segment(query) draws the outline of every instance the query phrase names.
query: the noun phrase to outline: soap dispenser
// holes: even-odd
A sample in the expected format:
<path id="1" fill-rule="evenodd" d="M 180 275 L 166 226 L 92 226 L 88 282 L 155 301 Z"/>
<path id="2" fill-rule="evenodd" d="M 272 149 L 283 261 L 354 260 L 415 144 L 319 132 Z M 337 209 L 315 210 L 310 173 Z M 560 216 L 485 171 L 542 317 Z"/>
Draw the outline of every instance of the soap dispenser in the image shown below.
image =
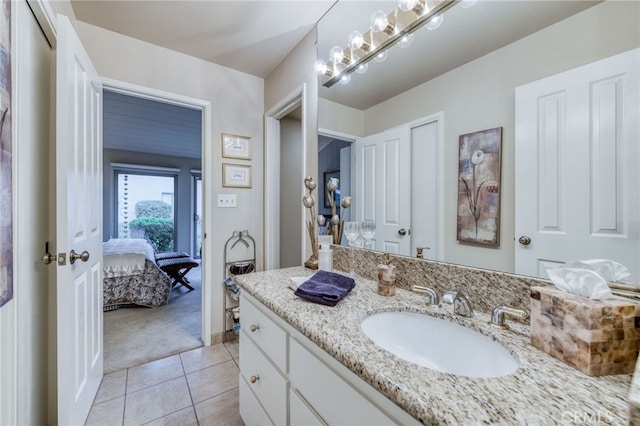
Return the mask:
<path id="1" fill-rule="evenodd" d="M 332 235 L 322 235 L 318 237 L 320 248 L 318 252 L 318 270 L 332 271 L 332 251 L 330 247 L 332 242 Z"/>

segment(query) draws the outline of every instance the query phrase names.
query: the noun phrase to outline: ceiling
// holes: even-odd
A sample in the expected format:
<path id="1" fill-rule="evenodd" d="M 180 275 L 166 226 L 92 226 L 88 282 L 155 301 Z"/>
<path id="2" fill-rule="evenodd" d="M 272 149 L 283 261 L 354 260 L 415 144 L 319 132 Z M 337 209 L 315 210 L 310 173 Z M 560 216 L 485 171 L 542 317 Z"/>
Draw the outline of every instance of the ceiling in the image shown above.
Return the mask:
<path id="1" fill-rule="evenodd" d="M 120 93 L 104 89 L 103 95 L 103 148 L 128 151 L 143 152 L 149 154 L 201 159 L 202 111 Z"/>
<path id="2" fill-rule="evenodd" d="M 240 0 L 230 1 L 208 0 L 128 0 L 124 1 L 104 0 L 71 0 L 74 13 L 78 20 L 157 45 L 256 76 L 266 78 L 303 38 L 333 4 L 336 0 L 296 0 L 274 1 L 268 0 L 250 1 Z"/>
<path id="3" fill-rule="evenodd" d="M 337 84 L 329 88 L 321 87 L 319 93 L 320 97 L 361 110 L 368 108 L 445 73 L 595 5 L 601 1 L 573 0 L 479 0 L 473 7 L 466 9 L 456 6 L 445 12 L 444 20 L 440 27 L 432 31 L 422 28 L 416 31 L 413 44 L 407 48 L 391 47 L 388 58 L 384 63 L 371 62 L 365 75 L 353 74 L 349 84 Z M 346 46 L 347 35 L 355 28 L 363 32 L 368 30 L 368 20 L 374 10 L 379 9 L 391 12 L 397 6 L 397 1 L 346 1 L 340 0 L 318 24 L 318 50 L 320 58 L 326 59 L 330 48 L 335 45 Z"/>
<path id="4" fill-rule="evenodd" d="M 116 32 L 265 79 L 318 22 L 318 49 L 322 58 L 333 45 L 346 45 L 347 34 L 354 29 L 367 30 L 370 14 L 377 9 L 392 11 L 398 3 L 388 0 L 305 0 L 237 0 L 233 1 L 207 0 L 71 0 L 76 19 Z M 479 0 L 472 8 L 466 9 L 456 6 L 446 12 L 444 23 L 436 31 L 418 30 L 413 45 L 406 49 L 393 48 L 385 64 L 371 63 L 365 76 L 355 75 L 349 84 L 319 89 L 321 97 L 362 110 L 400 93 L 597 4 L 601 0 Z"/>

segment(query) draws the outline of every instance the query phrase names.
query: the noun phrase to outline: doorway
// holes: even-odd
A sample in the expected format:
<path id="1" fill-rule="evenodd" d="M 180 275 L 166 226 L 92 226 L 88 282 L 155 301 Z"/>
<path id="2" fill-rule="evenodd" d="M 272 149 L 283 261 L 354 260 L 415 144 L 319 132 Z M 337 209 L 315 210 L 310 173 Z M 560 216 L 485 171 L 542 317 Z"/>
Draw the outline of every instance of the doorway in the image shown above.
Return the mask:
<path id="1" fill-rule="evenodd" d="M 286 256 L 285 262 L 296 262 L 295 265 L 302 265 L 310 252 L 310 248 L 304 222 L 305 209 L 301 202 L 304 187 L 303 182 L 305 176 L 311 172 L 307 168 L 307 136 L 305 119 L 306 103 L 306 85 L 302 85 L 265 113 L 265 179 L 264 202 L 265 206 L 264 257 L 265 271 L 283 267 L 281 256 Z M 282 133 L 287 131 L 282 129 L 282 119 L 299 117 L 299 125 L 295 124 L 292 128 L 299 128 L 297 139 L 291 141 L 294 153 L 284 153 Z M 288 237 L 292 234 L 291 243 L 296 252 L 287 249 L 283 254 L 282 250 L 284 245 L 281 239 L 284 230 Z M 282 221 L 282 214 L 290 214 L 291 222 Z M 283 189 L 282 184 L 292 185 Z"/>
<path id="2" fill-rule="evenodd" d="M 104 238 L 144 238 L 156 252 L 186 252 L 194 259 L 201 257 L 197 237 L 203 233 L 194 218 L 202 216 L 202 192 L 203 108 L 191 105 L 178 105 L 164 98 L 143 96 L 139 93 L 105 88 L 103 115 L 103 168 L 104 172 L 103 229 Z M 202 346 L 205 334 L 203 317 L 204 291 L 203 271 L 207 266 L 203 262 L 199 267 L 193 268 L 187 276 L 193 291 L 179 285 L 173 287 L 166 305 L 151 308 L 139 307 L 123 307 L 113 311 L 104 312 L 104 372 L 110 372 L 167 356 L 174 353 Z M 155 260 L 147 256 L 145 272 L 150 262 Z"/>

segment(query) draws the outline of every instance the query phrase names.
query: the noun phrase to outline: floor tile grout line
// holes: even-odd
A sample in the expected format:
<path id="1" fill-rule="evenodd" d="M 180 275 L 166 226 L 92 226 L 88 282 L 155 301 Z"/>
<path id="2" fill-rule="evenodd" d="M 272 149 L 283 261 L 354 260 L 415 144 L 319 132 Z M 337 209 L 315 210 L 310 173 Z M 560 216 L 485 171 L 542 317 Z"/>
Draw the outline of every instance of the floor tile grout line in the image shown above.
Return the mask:
<path id="1" fill-rule="evenodd" d="M 121 425 L 124 426 L 127 403 L 127 393 L 128 385 L 129 373 L 129 369 L 127 369 L 125 373 L 125 388 L 123 405 L 122 416 L 122 421 Z"/>
<path id="2" fill-rule="evenodd" d="M 193 410 L 196 421 L 199 426 L 199 422 L 197 412 L 195 406 L 195 404 L 189 383 L 188 376 L 186 372 L 185 364 L 183 359 L 182 358 L 182 354 L 180 354 L 180 360 L 182 367 L 187 387 L 189 393 L 189 397 L 191 402 L 191 406 Z"/>

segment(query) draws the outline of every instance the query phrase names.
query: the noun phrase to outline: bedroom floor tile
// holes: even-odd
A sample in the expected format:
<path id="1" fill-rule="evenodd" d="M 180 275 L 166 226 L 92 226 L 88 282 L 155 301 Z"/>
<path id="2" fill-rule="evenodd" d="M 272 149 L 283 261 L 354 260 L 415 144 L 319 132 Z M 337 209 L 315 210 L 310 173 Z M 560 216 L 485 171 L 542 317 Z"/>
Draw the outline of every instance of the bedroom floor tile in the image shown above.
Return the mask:
<path id="1" fill-rule="evenodd" d="M 244 425 L 239 413 L 238 390 L 238 371 L 237 362 L 227 344 L 219 344 L 211 347 L 188 351 L 174 356 L 151 362 L 105 375 L 85 425 L 185 425 Z"/>

